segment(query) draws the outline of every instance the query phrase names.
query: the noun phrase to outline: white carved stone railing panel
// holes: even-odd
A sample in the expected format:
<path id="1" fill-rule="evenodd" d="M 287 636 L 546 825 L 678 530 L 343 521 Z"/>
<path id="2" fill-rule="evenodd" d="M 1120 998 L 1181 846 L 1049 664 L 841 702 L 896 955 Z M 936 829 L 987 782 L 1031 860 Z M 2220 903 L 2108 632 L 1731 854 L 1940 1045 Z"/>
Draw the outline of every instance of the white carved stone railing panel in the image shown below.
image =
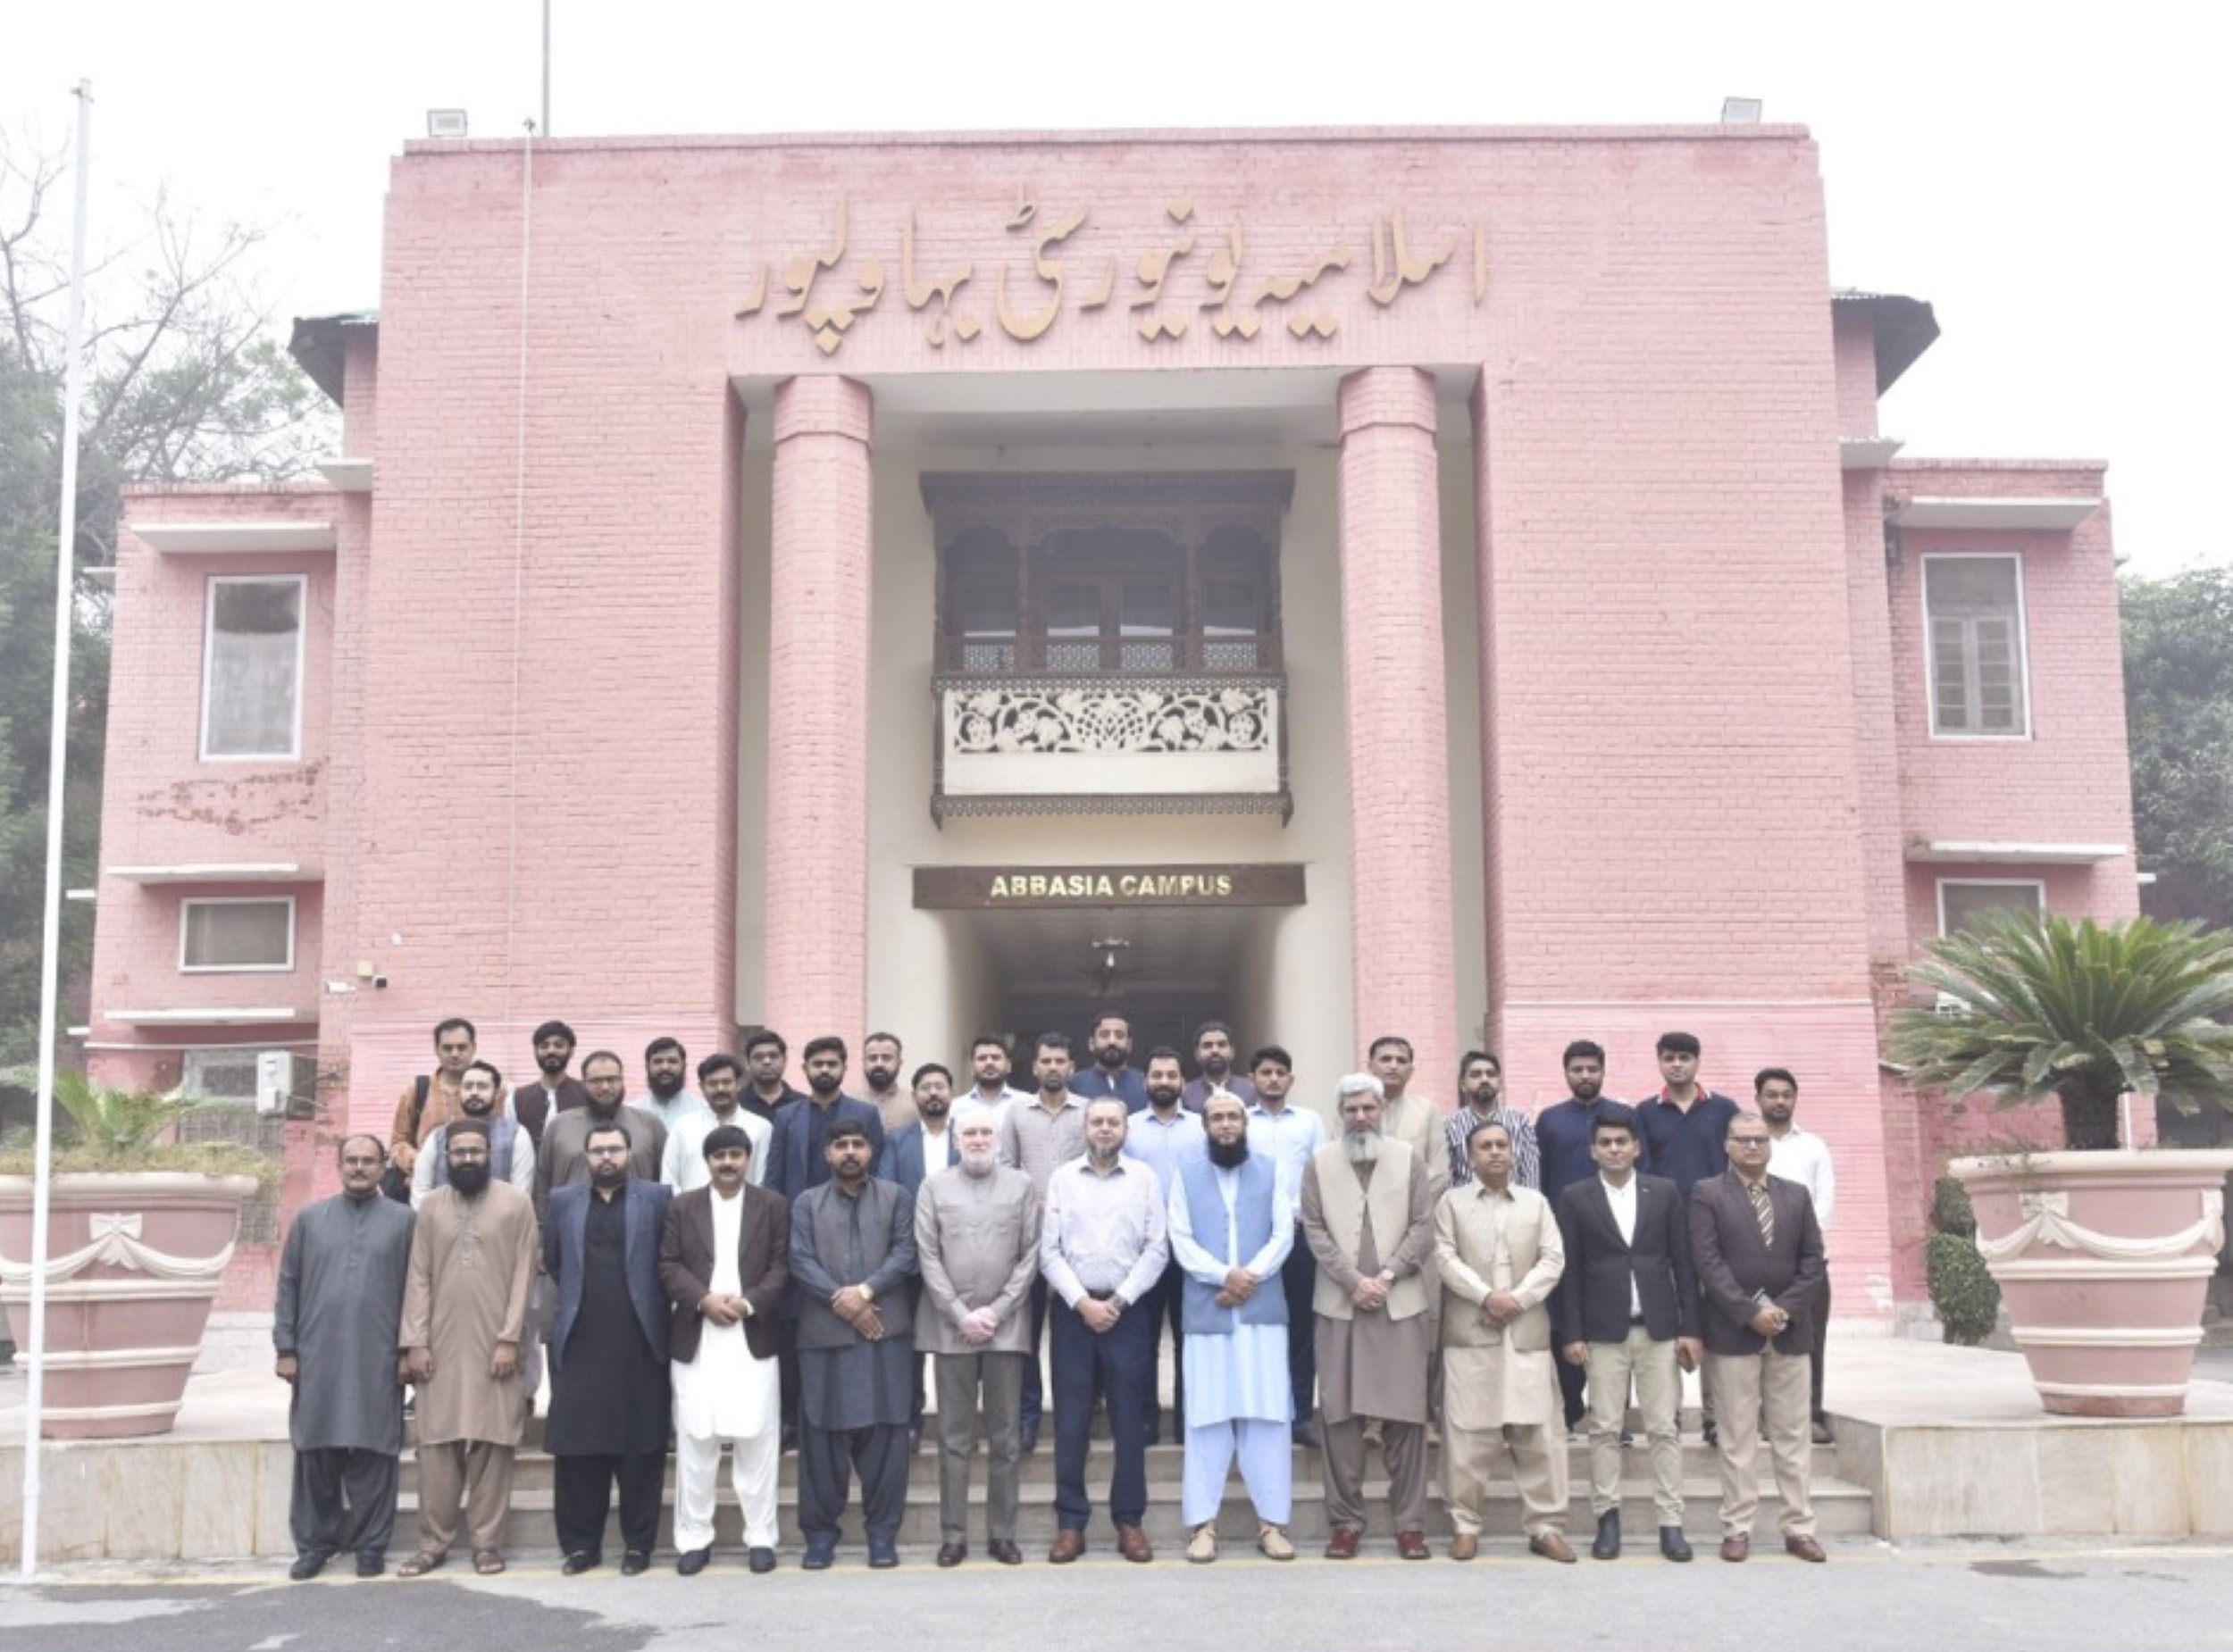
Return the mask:
<path id="1" fill-rule="evenodd" d="M 1185 797 L 1285 799 L 1281 719 L 1284 683 L 1278 678 L 1171 679 L 949 679 L 938 683 L 941 798 L 1167 798 L 1181 805 Z"/>

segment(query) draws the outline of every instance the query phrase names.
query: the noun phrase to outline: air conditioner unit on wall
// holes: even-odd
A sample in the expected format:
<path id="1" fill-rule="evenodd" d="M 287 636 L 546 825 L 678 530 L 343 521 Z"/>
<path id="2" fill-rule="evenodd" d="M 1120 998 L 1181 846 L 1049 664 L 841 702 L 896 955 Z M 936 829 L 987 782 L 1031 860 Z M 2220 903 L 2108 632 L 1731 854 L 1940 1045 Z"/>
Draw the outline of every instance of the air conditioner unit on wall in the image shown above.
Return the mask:
<path id="1" fill-rule="evenodd" d="M 255 1058 L 255 1105 L 258 1114 L 308 1117 L 314 1109 L 315 1062 L 310 1057 L 290 1051 L 269 1050 L 259 1052 Z"/>

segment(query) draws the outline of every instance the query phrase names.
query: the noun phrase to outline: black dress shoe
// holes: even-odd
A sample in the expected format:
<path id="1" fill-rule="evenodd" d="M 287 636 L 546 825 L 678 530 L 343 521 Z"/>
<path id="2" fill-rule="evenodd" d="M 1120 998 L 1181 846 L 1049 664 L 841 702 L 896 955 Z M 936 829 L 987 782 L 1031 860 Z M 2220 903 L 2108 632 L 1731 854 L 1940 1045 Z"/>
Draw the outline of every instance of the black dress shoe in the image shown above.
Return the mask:
<path id="1" fill-rule="evenodd" d="M 748 1567 L 750 1572 L 757 1574 L 774 1572 L 776 1565 L 776 1554 L 772 1547 L 752 1547 L 748 1553 Z"/>
<path id="2" fill-rule="evenodd" d="M 1616 1508 L 1606 1512 L 1599 1517 L 1596 1535 L 1591 1548 L 1593 1557 L 1601 1560 L 1612 1560 L 1619 1557 L 1621 1551 L 1621 1530 L 1619 1511 Z"/>
<path id="3" fill-rule="evenodd" d="M 360 1578 L 369 1578 L 381 1576 L 386 1570 L 385 1552 L 364 1551 L 357 1555 L 355 1564 L 355 1574 Z"/>
<path id="4" fill-rule="evenodd" d="M 562 1564 L 562 1574 L 568 1576 L 578 1575 L 601 1564 L 601 1555 L 590 1551 L 572 1551 L 565 1556 Z"/>
<path id="5" fill-rule="evenodd" d="M 301 1581 L 314 1579 L 321 1573 L 332 1554 L 331 1550 L 314 1549 L 299 1556 L 290 1567 L 289 1575 L 292 1581 Z"/>
<path id="6" fill-rule="evenodd" d="M 1013 1539 L 995 1539 L 988 1543 L 988 1552 L 996 1562 L 1007 1565 L 1020 1565 L 1024 1560 L 1019 1546 Z"/>
<path id="7" fill-rule="evenodd" d="M 647 1551 L 637 1549 L 628 1549 L 624 1554 L 620 1568 L 622 1574 L 627 1576 L 640 1575 L 649 1568 L 650 1557 Z"/>
<path id="8" fill-rule="evenodd" d="M 1718 1446 L 1718 1424 L 1713 1419 L 1708 1419 L 1702 1423 L 1702 1443 L 1707 1447 L 1711 1448 Z"/>
<path id="9" fill-rule="evenodd" d="M 1041 1426 L 1036 1420 L 1021 1425 L 1019 1431 L 1019 1449 L 1022 1454 L 1030 1454 L 1035 1452 Z"/>
<path id="10" fill-rule="evenodd" d="M 889 1569 L 896 1567 L 900 1564 L 900 1558 L 895 1543 L 892 1539 L 871 1538 L 868 1542 L 868 1564 L 873 1569 Z"/>
<path id="11" fill-rule="evenodd" d="M 801 1562 L 802 1570 L 816 1571 L 830 1569 L 833 1563 L 837 1539 L 832 1536 L 820 1536 L 808 1539 Z"/>
<path id="12" fill-rule="evenodd" d="M 1681 1527 L 1677 1525 L 1661 1525 L 1659 1530 L 1660 1550 L 1664 1557 L 1671 1562 L 1686 1563 L 1693 1559 L 1693 1551 Z"/>
<path id="13" fill-rule="evenodd" d="M 936 1554 L 935 1563 L 938 1567 L 948 1568 L 958 1566 L 966 1559 L 968 1550 L 966 1543 L 949 1542 L 941 1544 Z"/>
<path id="14" fill-rule="evenodd" d="M 702 1548 L 684 1552 L 678 1556 L 675 1570 L 682 1576 L 694 1576 L 703 1572 L 710 1561 L 711 1548 Z"/>

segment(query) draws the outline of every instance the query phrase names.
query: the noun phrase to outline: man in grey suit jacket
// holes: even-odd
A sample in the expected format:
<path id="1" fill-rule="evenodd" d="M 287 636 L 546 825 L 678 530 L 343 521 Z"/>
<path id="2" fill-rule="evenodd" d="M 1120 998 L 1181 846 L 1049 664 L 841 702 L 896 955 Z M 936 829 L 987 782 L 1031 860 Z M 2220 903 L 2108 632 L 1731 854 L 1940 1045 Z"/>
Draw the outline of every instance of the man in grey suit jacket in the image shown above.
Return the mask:
<path id="1" fill-rule="evenodd" d="M 1782 1508 L 1780 1525 L 1787 1552 L 1808 1562 L 1827 1557 L 1817 1539 L 1810 1491 L 1811 1323 L 1825 1264 L 1822 1237 L 1806 1187 L 1767 1173 L 1772 1142 L 1766 1123 L 1755 1114 L 1739 1113 L 1725 1134 L 1730 1169 L 1694 1185 L 1688 1215 L 1689 1233 L 1704 1302 L 1704 1333 L 1710 1379 L 1719 1402 L 1724 1561 L 1747 1559 L 1759 1496 L 1755 1450 L 1763 1412 Z"/>
<path id="2" fill-rule="evenodd" d="M 1002 1564 L 1021 1564 L 1016 1535 L 1019 1492 L 1020 1405 L 1024 1364 L 1030 1348 L 1028 1303 L 1037 1268 L 1041 1202 L 1027 1173 L 999 1164 L 998 1122 L 991 1109 L 966 1102 L 952 1128 L 961 1154 L 958 1168 L 923 1182 L 915 1205 L 915 1238 L 923 1289 L 916 1322 L 916 1347 L 933 1357 L 939 1397 L 941 1545 L 936 1563 L 949 1568 L 966 1559 L 967 1475 L 982 1414 L 989 1456 L 987 1509 L 989 1551 Z"/>
<path id="3" fill-rule="evenodd" d="M 1592 1450 L 1592 1503 L 1599 1524 L 1592 1556 L 1613 1560 L 1620 1552 L 1621 1433 L 1631 1381 L 1649 1441 L 1661 1553 L 1669 1561 L 1688 1562 L 1693 1556 L 1682 1529 L 1681 1459 L 1677 1423 L 1681 1370 L 1695 1370 L 1702 1357 L 1697 1290 L 1681 1196 L 1673 1181 L 1635 1171 L 1639 1141 L 1633 1108 L 1607 1103 L 1593 1119 L 1592 1151 L 1600 1174 L 1568 1186 L 1559 1195 L 1558 1217 L 1567 1263 L 1556 1310 L 1563 1357 L 1587 1369 Z"/>

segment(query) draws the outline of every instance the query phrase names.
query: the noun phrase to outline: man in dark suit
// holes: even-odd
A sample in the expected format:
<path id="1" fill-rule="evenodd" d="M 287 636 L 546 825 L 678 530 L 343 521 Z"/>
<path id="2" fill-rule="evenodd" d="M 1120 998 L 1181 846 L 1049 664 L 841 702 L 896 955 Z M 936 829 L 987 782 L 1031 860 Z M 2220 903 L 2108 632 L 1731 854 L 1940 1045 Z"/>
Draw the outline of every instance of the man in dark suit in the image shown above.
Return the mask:
<path id="1" fill-rule="evenodd" d="M 673 1307 L 672 1339 L 676 1470 L 674 1527 L 678 1573 L 696 1576 L 710 1560 L 719 1464 L 724 1443 L 732 1451 L 732 1481 L 742 1516 L 749 1569 L 758 1574 L 776 1564 L 780 1394 L 777 1363 L 781 1305 L 790 1279 L 790 1216 L 784 1198 L 749 1181 L 752 1136 L 737 1124 L 709 1131 L 702 1147 L 711 1184 L 673 1197 L 664 1226 L 659 1259 L 660 1281 Z"/>
<path id="2" fill-rule="evenodd" d="M 555 1461 L 554 1520 L 567 1575 L 598 1564 L 614 1481 L 618 1481 L 624 1575 L 646 1571 L 657 1535 L 668 1434 L 670 1309 L 659 1274 L 660 1246 L 672 1189 L 630 1175 L 631 1131 L 640 1121 L 617 1119 L 591 1127 L 583 1145 L 591 1179 L 552 1192 L 543 1259 L 554 1286 L 556 1319 L 548 1351 L 554 1390 L 545 1442 Z"/>
<path id="3" fill-rule="evenodd" d="M 841 1093 L 849 1055 L 843 1039 L 826 1035 L 809 1040 L 802 1053 L 801 1066 L 808 1083 L 807 1095 L 776 1109 L 763 1183 L 794 1206 L 806 1192 L 831 1180 L 826 1145 L 839 1122 L 858 1123 L 866 1133 L 869 1173 L 880 1174 L 886 1139 L 880 1114 L 874 1105 Z M 798 1294 L 795 1287 L 786 1303 L 781 1364 L 783 1449 L 790 1449 L 798 1439 Z M 747 1055 L 749 1063 L 754 1049 L 765 1047 L 756 1039 Z"/>
<path id="4" fill-rule="evenodd" d="M 1687 1562 L 1693 1556 L 1684 1534 L 1677 1421 L 1681 1370 L 1695 1369 L 1701 1358 L 1699 1302 L 1685 1211 L 1673 1181 L 1635 1172 L 1638 1139 L 1634 1110 L 1617 1103 L 1599 1106 L 1593 1125 L 1592 1149 L 1599 1174 L 1570 1185 L 1559 1196 L 1558 1220 L 1568 1260 L 1556 1314 L 1564 1359 L 1587 1370 L 1592 1451 L 1592 1501 L 1599 1523 L 1593 1556 L 1611 1560 L 1620 1554 L 1621 1433 L 1631 1381 L 1649 1440 L 1661 1552 L 1668 1560 Z"/>
<path id="5" fill-rule="evenodd" d="M 1827 1556 L 1817 1538 L 1810 1495 L 1811 1323 L 1825 1265 L 1822 1236 L 1805 1186 L 1767 1174 L 1772 1139 L 1762 1118 L 1743 1112 L 1731 1121 L 1726 1137 L 1729 1170 L 1695 1184 L 1688 1214 L 1689 1233 L 1703 1299 L 1703 1330 L 1711 1385 L 1719 1401 L 1723 1561 L 1741 1562 L 1748 1556 L 1759 1494 L 1755 1451 L 1763 1413 L 1782 1509 L 1780 1523 L 1786 1551 L 1805 1561 L 1822 1562 Z"/>

